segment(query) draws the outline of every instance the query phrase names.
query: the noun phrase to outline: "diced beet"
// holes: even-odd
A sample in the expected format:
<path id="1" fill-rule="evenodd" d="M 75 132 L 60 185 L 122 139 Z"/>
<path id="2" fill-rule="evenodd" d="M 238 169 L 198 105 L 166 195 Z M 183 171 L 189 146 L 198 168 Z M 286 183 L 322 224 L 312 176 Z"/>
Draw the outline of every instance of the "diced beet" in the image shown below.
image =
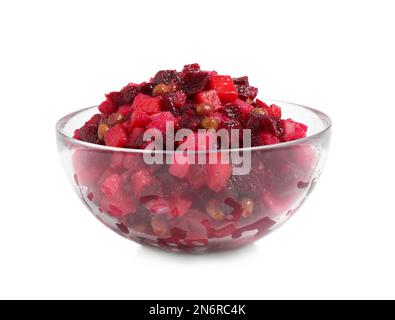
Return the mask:
<path id="1" fill-rule="evenodd" d="M 232 175 L 230 184 L 233 190 L 234 190 L 238 193 L 243 195 L 250 196 L 258 192 L 265 185 L 261 182 L 265 181 L 266 175 L 266 171 L 265 166 L 263 162 L 257 154 L 256 155 L 252 154 L 251 165 L 251 170 L 249 174 L 245 175 Z"/>
<path id="2" fill-rule="evenodd" d="M 161 238 L 170 236 L 170 231 L 169 220 L 164 217 L 160 215 L 153 215 L 151 221 L 151 226 L 154 233 L 157 237 L 161 237 Z"/>
<path id="3" fill-rule="evenodd" d="M 150 129 L 152 128 L 160 130 L 162 133 L 166 133 L 166 124 L 167 122 L 171 122 L 175 125 L 173 126 L 176 127 L 176 120 L 172 113 L 168 111 L 164 111 L 166 112 L 161 112 L 150 116 L 151 122 L 147 125 L 146 129 Z"/>
<path id="4" fill-rule="evenodd" d="M 188 136 L 184 142 L 183 143 L 183 149 L 185 149 L 189 151 L 193 150 L 200 151 L 205 151 L 218 149 L 216 147 L 216 135 L 209 131 L 206 132 L 196 132 Z"/>
<path id="5" fill-rule="evenodd" d="M 196 164 L 195 165 L 191 165 L 189 168 L 188 174 L 187 174 L 186 178 L 188 182 L 193 188 L 197 189 L 201 187 L 206 183 L 207 177 L 207 170 L 206 165 Z"/>
<path id="6" fill-rule="evenodd" d="M 134 193 L 138 198 L 150 196 L 157 196 L 162 194 L 160 183 L 152 175 L 148 169 L 143 169 L 136 172 L 131 176 L 131 180 L 132 188 Z"/>
<path id="7" fill-rule="evenodd" d="M 229 76 L 218 75 L 214 75 L 211 77 L 210 84 L 210 88 L 216 90 L 220 99 L 222 103 L 229 103 L 233 102 L 237 99 L 238 95 L 236 88 L 231 77 Z"/>
<path id="8" fill-rule="evenodd" d="M 252 134 L 259 134 L 263 129 L 262 121 L 265 117 L 265 115 L 253 112 L 250 112 L 244 122 L 244 128 L 246 129 L 250 129 L 252 130 Z"/>
<path id="9" fill-rule="evenodd" d="M 120 184 L 121 180 L 119 175 L 117 174 L 113 174 L 109 176 L 108 176 L 101 185 L 101 191 L 107 196 L 116 194 L 120 189 Z"/>
<path id="10" fill-rule="evenodd" d="M 314 169 L 316 165 L 316 155 L 315 151 L 311 145 L 309 144 L 299 144 L 301 145 L 294 146 L 291 151 L 292 151 L 290 155 L 292 160 L 295 162 L 298 167 L 303 169 L 303 170 L 307 171 L 307 176 L 310 172 L 310 171 Z"/>
<path id="11" fill-rule="evenodd" d="M 131 197 L 126 196 L 121 193 L 117 193 L 115 197 L 104 197 L 101 201 L 100 205 L 103 210 L 110 215 L 115 218 L 120 218 L 125 216 L 136 212 L 136 207 L 135 203 Z"/>
<path id="12" fill-rule="evenodd" d="M 223 121 L 221 124 L 221 128 L 223 128 L 229 130 L 229 133 L 230 135 L 231 133 L 231 131 L 230 130 L 235 129 L 241 130 L 242 128 L 240 122 L 234 119 L 228 119 L 230 120 Z"/>
<path id="13" fill-rule="evenodd" d="M 138 110 L 134 110 L 130 119 L 130 127 L 133 128 L 137 127 L 144 128 L 151 122 L 151 120 L 148 114 L 140 109 L 136 109 Z"/>
<path id="14" fill-rule="evenodd" d="M 141 94 L 152 96 L 153 89 L 155 86 L 155 84 L 151 82 L 145 83 L 147 82 L 143 82 L 143 83 L 139 85 L 139 93 L 143 93 Z"/>
<path id="15" fill-rule="evenodd" d="M 192 64 L 189 64 L 184 66 L 182 72 L 182 74 L 194 72 L 198 72 L 202 69 L 200 69 L 200 65 L 196 63 Z"/>
<path id="16" fill-rule="evenodd" d="M 108 100 L 104 100 L 98 107 L 100 112 L 106 114 L 110 114 L 117 111 L 117 106 L 112 103 L 112 102 Z"/>
<path id="17" fill-rule="evenodd" d="M 249 80 L 248 76 L 242 76 L 244 77 L 233 78 L 233 81 L 236 86 L 239 85 L 249 86 Z"/>
<path id="18" fill-rule="evenodd" d="M 130 105 L 123 105 L 121 106 L 120 106 L 117 112 L 124 117 L 130 116 L 129 115 L 132 110 Z"/>
<path id="19" fill-rule="evenodd" d="M 162 98 L 162 109 L 165 111 L 175 111 L 180 108 L 185 104 L 187 100 L 187 96 L 182 90 L 178 90 L 178 91 L 166 93 Z"/>
<path id="20" fill-rule="evenodd" d="M 161 111 L 161 98 L 159 97 L 153 97 L 146 95 L 142 94 L 138 94 L 134 100 L 132 107 L 133 110 L 139 110 L 144 112 L 148 114 L 149 115 L 157 113 Z"/>
<path id="21" fill-rule="evenodd" d="M 93 150 L 85 148 L 75 150 L 72 156 L 72 161 L 73 167 L 77 181 L 80 186 L 90 186 L 94 184 L 99 178 L 105 169 L 108 167 L 111 157 L 109 153 Z"/>
<path id="22" fill-rule="evenodd" d="M 176 71 L 177 70 L 162 70 L 158 72 L 157 73 L 153 79 L 153 81 L 155 85 L 160 84 L 179 83 L 180 81 L 178 74 Z"/>
<path id="23" fill-rule="evenodd" d="M 123 147 L 126 145 L 127 141 L 127 135 L 125 131 L 121 125 L 119 124 L 118 124 L 112 128 L 106 133 L 105 138 L 105 142 L 106 146 L 117 147 Z"/>
<path id="24" fill-rule="evenodd" d="M 128 135 L 127 142 L 125 146 L 125 147 L 130 148 L 136 149 L 141 148 L 141 147 L 143 144 L 144 143 L 143 138 L 145 130 L 143 128 L 137 127 L 135 128 L 133 128 L 131 132 Z"/>
<path id="25" fill-rule="evenodd" d="M 288 120 L 281 120 L 281 124 L 284 134 L 284 138 L 283 136 L 284 141 L 289 141 L 298 139 L 306 137 L 307 130 L 307 126 L 301 123 L 296 122 L 291 119 L 286 119 Z"/>
<path id="26" fill-rule="evenodd" d="M 106 99 L 110 102 L 115 106 L 118 107 L 122 105 L 122 96 L 120 92 L 114 91 L 115 92 L 111 92 L 105 95 Z"/>
<path id="27" fill-rule="evenodd" d="M 228 118 L 238 120 L 236 119 L 241 119 L 241 111 L 238 105 L 233 103 L 229 103 L 227 104 L 219 110 L 222 114 L 223 114 Z"/>
<path id="28" fill-rule="evenodd" d="M 274 104 L 270 105 L 270 106 L 268 105 L 264 102 L 258 99 L 255 100 L 256 107 L 265 109 L 269 117 L 277 118 L 280 119 L 282 115 L 281 108 L 278 106 Z"/>
<path id="29" fill-rule="evenodd" d="M 173 201 L 172 200 L 172 205 L 171 212 L 172 216 L 176 217 L 180 217 L 185 215 L 190 209 L 192 205 L 192 201 L 185 199 L 184 199 L 179 198 Z"/>
<path id="30" fill-rule="evenodd" d="M 74 132 L 74 134 L 73 138 L 83 141 L 93 143 L 98 143 L 98 130 L 99 124 L 101 120 L 101 116 L 97 114 L 92 117 L 88 122 L 86 122 L 84 126 Z"/>
<path id="31" fill-rule="evenodd" d="M 265 108 L 268 113 L 269 116 L 272 117 L 280 119 L 282 116 L 282 112 L 280 107 L 274 104 L 271 104 L 271 105 Z"/>
<path id="32" fill-rule="evenodd" d="M 184 128 L 189 129 L 193 131 L 197 131 L 199 129 L 201 121 L 201 117 L 197 116 L 196 114 L 196 110 L 194 105 L 187 105 L 183 107 L 180 110 L 181 115 L 179 116 L 179 120 L 178 122 L 179 128 Z"/>
<path id="33" fill-rule="evenodd" d="M 181 179 L 186 177 L 188 173 L 190 164 L 189 166 L 186 160 L 186 163 L 178 163 L 177 161 L 177 157 L 175 157 L 174 162 L 174 163 L 169 165 L 169 169 L 168 170 L 171 175 Z"/>
<path id="34" fill-rule="evenodd" d="M 261 134 L 261 138 L 264 144 L 265 145 L 269 145 L 279 143 L 280 141 L 276 136 L 268 132 L 264 132 Z"/>
<path id="35" fill-rule="evenodd" d="M 125 154 L 120 152 L 116 152 L 112 154 L 110 167 L 114 170 L 124 169 L 123 168 L 123 163 L 125 155 Z"/>
<path id="36" fill-rule="evenodd" d="M 183 90 L 188 96 L 193 95 L 197 93 L 206 89 L 208 85 L 209 81 L 209 73 L 205 71 L 201 71 L 197 72 L 189 72 L 183 75 L 182 82 L 182 88 Z"/>
<path id="37" fill-rule="evenodd" d="M 238 95 L 239 98 L 245 101 L 245 100 L 250 99 L 254 100 L 258 94 L 258 88 L 246 85 L 238 85 L 236 87 Z"/>
<path id="38" fill-rule="evenodd" d="M 218 192 L 225 188 L 226 184 L 227 186 L 228 181 L 232 174 L 232 166 L 229 164 L 225 164 L 220 163 L 216 164 L 210 164 L 206 165 L 207 167 L 207 180 L 206 182 L 208 187 L 212 190 L 216 192 Z"/>
<path id="39" fill-rule="evenodd" d="M 283 137 L 283 128 L 279 118 L 273 118 L 268 116 L 264 116 L 261 120 L 261 124 L 264 131 L 272 134 L 278 138 L 280 138 L 279 139 Z"/>
<path id="40" fill-rule="evenodd" d="M 122 104 L 132 104 L 135 98 L 140 92 L 140 86 L 136 84 L 130 83 L 121 90 L 120 93 L 122 100 Z"/>
<path id="41" fill-rule="evenodd" d="M 259 99 L 256 99 L 254 103 L 255 107 L 260 108 L 262 108 L 266 110 L 270 107 L 264 102 Z"/>
<path id="42" fill-rule="evenodd" d="M 195 99 L 196 104 L 207 104 L 215 108 L 213 109 L 216 110 L 220 108 L 222 104 L 221 105 L 221 101 L 216 91 L 214 90 L 210 90 L 206 91 L 203 91 L 196 94 Z"/>
<path id="43" fill-rule="evenodd" d="M 238 99 L 236 99 L 234 103 L 236 105 L 240 108 L 241 113 L 244 119 L 245 118 L 246 118 L 251 111 L 254 107 L 250 104 L 242 100 Z"/>
<path id="44" fill-rule="evenodd" d="M 287 212 L 287 211 L 295 200 L 295 198 L 296 194 L 289 194 L 284 197 L 280 197 L 271 192 L 265 190 L 262 195 L 262 200 L 266 208 L 269 210 L 270 216 L 275 217 L 277 217 Z"/>
<path id="45" fill-rule="evenodd" d="M 100 177 L 97 182 L 97 184 L 101 189 L 101 186 L 107 178 L 115 173 L 113 169 L 110 167 L 108 168 L 102 172 L 101 176 Z"/>
<path id="46" fill-rule="evenodd" d="M 144 203 L 144 206 L 151 214 L 156 215 L 163 215 L 170 214 L 171 212 L 171 207 L 169 201 L 163 198 L 155 198 L 153 199 L 148 201 Z"/>
<path id="47" fill-rule="evenodd" d="M 145 161 L 144 163 L 143 155 L 139 154 L 128 153 L 124 155 L 123 162 L 122 164 L 124 169 L 125 169 L 131 174 L 135 173 L 137 171 L 144 169 L 146 166 Z"/>
<path id="48" fill-rule="evenodd" d="M 221 130 L 222 129 L 226 129 L 228 132 L 230 138 L 229 140 L 230 144 L 230 148 L 234 147 L 235 146 L 240 145 L 240 141 L 242 141 L 243 135 L 242 130 L 242 126 L 240 122 L 234 119 L 224 120 L 220 125 Z M 239 130 L 238 134 L 232 133 L 232 130 Z"/>

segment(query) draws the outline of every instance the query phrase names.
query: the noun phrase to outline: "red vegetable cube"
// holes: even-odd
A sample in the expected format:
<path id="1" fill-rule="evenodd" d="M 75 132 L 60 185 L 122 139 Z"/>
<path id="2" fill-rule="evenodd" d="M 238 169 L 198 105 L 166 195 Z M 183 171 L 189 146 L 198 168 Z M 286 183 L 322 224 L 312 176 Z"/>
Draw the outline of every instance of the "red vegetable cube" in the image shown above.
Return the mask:
<path id="1" fill-rule="evenodd" d="M 276 136 L 272 134 L 267 132 L 263 132 L 261 135 L 261 138 L 264 145 L 269 145 L 279 143 L 280 141 Z"/>
<path id="2" fill-rule="evenodd" d="M 153 97 L 146 95 L 142 94 L 138 94 L 134 100 L 132 107 L 133 110 L 139 110 L 144 112 L 148 114 L 149 115 L 157 113 L 161 111 L 161 98 L 159 97 Z"/>
<path id="3" fill-rule="evenodd" d="M 253 108 L 254 107 L 250 104 L 240 99 L 236 99 L 234 103 L 234 104 L 238 106 L 240 110 L 243 117 L 246 118 L 250 112 Z"/>
<path id="4" fill-rule="evenodd" d="M 117 174 L 113 174 L 105 178 L 104 182 L 101 185 L 101 190 L 105 195 L 110 196 L 116 194 L 120 189 L 120 185 L 121 179 L 119 175 Z"/>
<path id="5" fill-rule="evenodd" d="M 147 113 L 143 111 L 138 109 L 139 110 L 134 110 L 130 119 L 129 124 L 131 128 L 139 127 L 143 128 L 147 126 L 151 121 L 151 120 Z"/>
<path id="6" fill-rule="evenodd" d="M 238 98 L 238 94 L 235 86 L 231 77 L 230 76 L 214 75 L 213 75 L 210 80 L 210 88 L 216 90 L 220 99 L 222 103 L 231 103 L 233 102 Z"/>
<path id="7" fill-rule="evenodd" d="M 162 133 L 166 133 L 166 123 L 169 122 L 173 122 L 175 128 L 176 126 L 176 120 L 172 113 L 168 111 L 164 111 L 166 112 L 161 112 L 150 116 L 151 122 L 147 125 L 146 129 L 153 128 L 160 130 Z"/>
<path id="8" fill-rule="evenodd" d="M 106 133 L 104 138 L 106 147 L 107 146 L 118 147 L 123 147 L 126 145 L 127 141 L 127 135 L 125 131 L 122 126 L 123 125 L 118 124 L 112 128 Z"/>
<path id="9" fill-rule="evenodd" d="M 175 155 L 174 159 L 174 163 L 169 165 L 169 169 L 168 170 L 170 174 L 176 177 L 181 179 L 186 177 L 188 173 L 189 169 L 189 166 L 188 159 L 185 159 L 185 163 L 179 163 L 177 162 L 177 158 Z M 180 156 L 182 155 L 178 155 L 176 156 Z"/>
<path id="10" fill-rule="evenodd" d="M 288 120 L 281 120 L 281 124 L 284 134 L 284 138 L 283 136 L 284 141 L 289 141 L 306 137 L 307 127 L 307 126 L 301 123 L 299 123 L 291 119 L 286 119 Z"/>
<path id="11" fill-rule="evenodd" d="M 206 183 L 208 187 L 212 190 L 216 192 L 218 192 L 225 188 L 232 173 L 232 166 L 229 164 L 225 164 L 220 163 L 216 164 L 208 164 L 207 167 L 207 178 Z"/>
<path id="12" fill-rule="evenodd" d="M 214 111 L 215 110 L 221 107 L 221 101 L 217 93 L 217 91 L 213 90 L 209 90 L 207 91 L 203 91 L 196 94 L 195 98 L 195 102 L 198 104 L 206 104 L 211 106 L 214 107 Z"/>

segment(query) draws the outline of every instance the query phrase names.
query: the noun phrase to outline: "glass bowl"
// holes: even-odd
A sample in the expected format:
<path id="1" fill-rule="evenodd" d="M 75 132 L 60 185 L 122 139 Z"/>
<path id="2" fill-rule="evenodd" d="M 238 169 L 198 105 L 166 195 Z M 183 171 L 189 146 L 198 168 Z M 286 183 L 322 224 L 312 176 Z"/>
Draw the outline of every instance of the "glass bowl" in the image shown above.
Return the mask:
<path id="1" fill-rule="evenodd" d="M 245 152 L 251 155 L 251 171 L 245 175 L 228 175 L 226 181 L 220 181 L 224 167 L 219 164 L 190 164 L 187 176 L 180 179 L 169 173 L 169 164 L 147 164 L 143 157 L 147 150 L 122 149 L 83 142 L 72 138 L 74 130 L 82 126 L 86 120 L 98 112 L 96 107 L 87 108 L 68 115 L 58 121 L 56 127 L 58 150 L 67 175 L 77 195 L 93 215 L 108 227 L 120 235 L 136 242 L 176 252 L 202 252 L 232 249 L 258 240 L 283 224 L 299 209 L 315 186 L 322 171 L 328 150 L 331 132 L 331 119 L 320 111 L 296 104 L 272 100 L 265 100 L 269 103 L 275 103 L 282 108 L 284 118 L 290 118 L 308 125 L 308 136 L 305 138 L 273 145 L 223 151 L 231 156 Z M 169 151 L 154 151 L 165 154 Z"/>

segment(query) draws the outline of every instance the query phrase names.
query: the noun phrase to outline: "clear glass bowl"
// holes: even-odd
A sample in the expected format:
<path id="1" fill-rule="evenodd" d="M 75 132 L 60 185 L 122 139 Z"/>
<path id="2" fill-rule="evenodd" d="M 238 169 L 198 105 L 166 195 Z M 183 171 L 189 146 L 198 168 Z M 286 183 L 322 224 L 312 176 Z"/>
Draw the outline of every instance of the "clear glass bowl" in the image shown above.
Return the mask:
<path id="1" fill-rule="evenodd" d="M 202 177 L 213 170 L 208 169 L 210 165 L 191 165 L 188 178 L 179 179 L 168 173 L 168 165 L 147 165 L 143 160 L 143 151 L 109 147 L 83 142 L 72 138 L 74 130 L 80 127 L 94 114 L 98 112 L 96 107 L 80 110 L 64 117 L 56 124 L 58 151 L 67 175 L 74 189 L 84 204 L 101 222 L 122 236 L 139 243 L 177 252 L 201 252 L 231 249 L 250 243 L 266 235 L 287 221 L 301 206 L 316 184 L 323 168 L 329 146 L 331 131 L 331 119 L 320 111 L 296 104 L 273 100 L 268 102 L 281 106 L 284 118 L 290 118 L 308 125 L 308 136 L 302 139 L 273 145 L 251 148 L 251 172 L 247 175 L 230 177 L 225 188 L 217 192 L 209 188 Z M 121 189 L 115 195 L 103 192 L 102 184 L 109 175 L 121 180 Z M 232 149 L 229 153 L 240 152 Z"/>

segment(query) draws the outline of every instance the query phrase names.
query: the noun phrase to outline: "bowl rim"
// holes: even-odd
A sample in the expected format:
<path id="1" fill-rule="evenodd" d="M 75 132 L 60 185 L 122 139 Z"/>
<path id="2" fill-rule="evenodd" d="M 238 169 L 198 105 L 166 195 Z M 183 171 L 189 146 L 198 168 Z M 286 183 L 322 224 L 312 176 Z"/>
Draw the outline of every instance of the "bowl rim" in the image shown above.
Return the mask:
<path id="1" fill-rule="evenodd" d="M 257 146 L 246 148 L 223 149 L 217 150 L 208 150 L 192 151 L 191 154 L 218 152 L 224 153 L 227 152 L 250 152 L 264 150 L 270 150 L 289 147 L 292 146 L 306 143 L 316 139 L 330 131 L 332 127 L 332 120 L 327 114 L 317 109 L 300 104 L 274 99 L 264 99 L 264 101 L 276 104 L 286 104 L 289 106 L 295 107 L 307 110 L 318 116 L 321 120 L 324 126 L 324 128 L 314 134 L 298 139 L 286 142 L 282 142 L 270 145 Z M 63 129 L 68 120 L 78 114 L 91 109 L 98 108 L 98 105 L 93 106 L 81 109 L 68 114 L 57 121 L 55 128 L 58 135 L 70 143 L 93 149 L 104 151 L 120 152 L 138 154 L 174 154 L 182 151 L 172 150 L 151 150 L 113 147 L 82 141 L 74 138 L 64 133 Z"/>

